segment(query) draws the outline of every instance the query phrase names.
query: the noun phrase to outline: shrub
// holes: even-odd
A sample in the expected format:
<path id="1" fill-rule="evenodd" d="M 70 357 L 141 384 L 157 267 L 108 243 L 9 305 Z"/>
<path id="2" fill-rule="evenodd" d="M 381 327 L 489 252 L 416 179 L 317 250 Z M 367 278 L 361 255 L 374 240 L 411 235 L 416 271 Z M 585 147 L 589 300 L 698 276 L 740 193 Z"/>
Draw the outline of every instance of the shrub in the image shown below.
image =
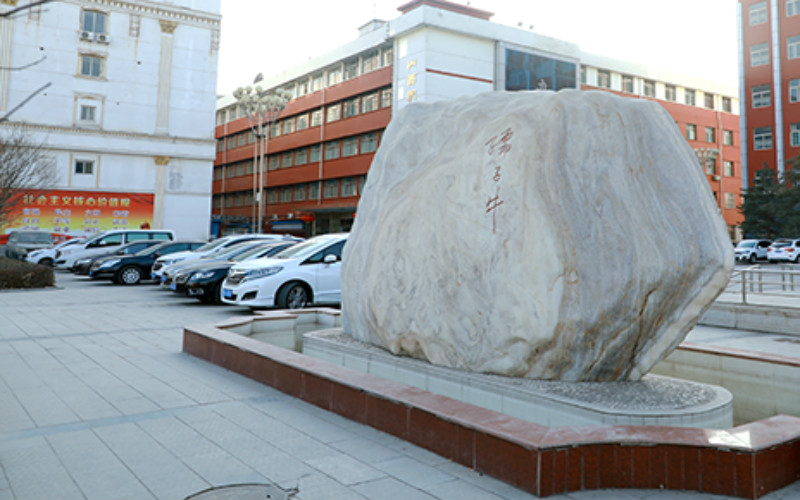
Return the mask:
<path id="1" fill-rule="evenodd" d="M 4 257 L 0 257 L 0 289 L 39 288 L 54 286 L 55 281 L 53 269 L 47 266 L 11 259 Z"/>

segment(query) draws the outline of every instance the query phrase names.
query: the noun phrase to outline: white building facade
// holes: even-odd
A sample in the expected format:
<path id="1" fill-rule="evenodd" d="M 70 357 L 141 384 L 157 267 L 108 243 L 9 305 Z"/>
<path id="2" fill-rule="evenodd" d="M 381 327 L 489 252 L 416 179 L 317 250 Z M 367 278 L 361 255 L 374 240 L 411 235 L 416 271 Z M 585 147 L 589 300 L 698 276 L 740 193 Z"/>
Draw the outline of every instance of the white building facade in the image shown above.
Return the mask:
<path id="1" fill-rule="evenodd" d="M 146 0 L 60 0 L 28 8 L 0 19 L 0 116 L 8 119 L 0 124 L 0 134 L 21 127 L 34 140 L 44 143 L 57 168 L 59 183 L 50 190 L 27 193 L 18 200 L 17 217 L 4 229 L 29 228 L 72 234 L 92 233 L 110 229 L 147 227 L 172 229 L 182 238 L 206 238 L 209 233 L 216 80 L 220 22 L 220 0 L 183 0 L 159 2 Z M 26 0 L 1 0 L 0 14 L 25 6 Z"/>

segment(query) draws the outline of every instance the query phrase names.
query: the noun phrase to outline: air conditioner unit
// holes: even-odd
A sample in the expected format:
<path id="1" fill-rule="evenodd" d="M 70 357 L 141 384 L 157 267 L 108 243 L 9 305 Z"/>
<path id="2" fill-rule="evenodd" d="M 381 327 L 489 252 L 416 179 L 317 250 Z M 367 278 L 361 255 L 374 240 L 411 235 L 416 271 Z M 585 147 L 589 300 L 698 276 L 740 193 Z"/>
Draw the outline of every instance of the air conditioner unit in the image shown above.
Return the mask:
<path id="1" fill-rule="evenodd" d="M 91 40 L 93 37 L 93 33 L 92 33 L 88 31 L 81 31 L 80 34 L 80 38 L 83 40 Z"/>
<path id="2" fill-rule="evenodd" d="M 94 37 L 96 41 L 102 43 L 109 43 L 110 41 L 110 35 L 106 34 L 98 34 Z"/>
<path id="3" fill-rule="evenodd" d="M 720 176 L 718 175 L 714 175 L 713 178 L 713 180 L 718 181 L 720 180 Z"/>

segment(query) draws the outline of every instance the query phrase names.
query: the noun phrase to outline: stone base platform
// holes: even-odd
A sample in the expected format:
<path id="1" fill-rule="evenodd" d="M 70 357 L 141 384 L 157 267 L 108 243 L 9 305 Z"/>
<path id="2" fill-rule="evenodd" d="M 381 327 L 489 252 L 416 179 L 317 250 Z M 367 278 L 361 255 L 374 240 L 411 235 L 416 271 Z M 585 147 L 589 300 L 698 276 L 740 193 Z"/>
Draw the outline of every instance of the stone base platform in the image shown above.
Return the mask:
<path id="1" fill-rule="evenodd" d="M 360 342 L 343 333 L 341 327 L 304 334 L 303 353 L 341 366 L 409 385 L 471 404 L 550 427 L 600 425 L 652 425 L 725 429 L 733 425 L 732 395 L 722 387 L 650 374 L 637 382 L 571 382 L 545 381 L 476 373 L 433 365 L 424 360 L 395 356 L 382 348 Z"/>

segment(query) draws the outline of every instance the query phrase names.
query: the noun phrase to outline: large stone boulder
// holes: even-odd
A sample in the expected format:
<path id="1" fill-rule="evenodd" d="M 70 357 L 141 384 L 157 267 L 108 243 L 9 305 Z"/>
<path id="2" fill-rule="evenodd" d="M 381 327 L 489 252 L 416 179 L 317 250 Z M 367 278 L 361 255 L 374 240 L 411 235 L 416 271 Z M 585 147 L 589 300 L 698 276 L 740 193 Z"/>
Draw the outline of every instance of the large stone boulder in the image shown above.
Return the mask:
<path id="1" fill-rule="evenodd" d="M 732 246 L 699 162 L 668 113 L 656 102 L 618 97 L 607 92 L 495 92 L 444 102 L 409 105 L 396 114 L 386 131 L 371 168 L 342 266 L 343 322 L 345 332 L 359 340 L 382 346 L 395 354 L 427 359 L 434 364 L 480 372 L 568 381 L 637 380 L 676 347 L 725 286 L 733 263 Z"/>

